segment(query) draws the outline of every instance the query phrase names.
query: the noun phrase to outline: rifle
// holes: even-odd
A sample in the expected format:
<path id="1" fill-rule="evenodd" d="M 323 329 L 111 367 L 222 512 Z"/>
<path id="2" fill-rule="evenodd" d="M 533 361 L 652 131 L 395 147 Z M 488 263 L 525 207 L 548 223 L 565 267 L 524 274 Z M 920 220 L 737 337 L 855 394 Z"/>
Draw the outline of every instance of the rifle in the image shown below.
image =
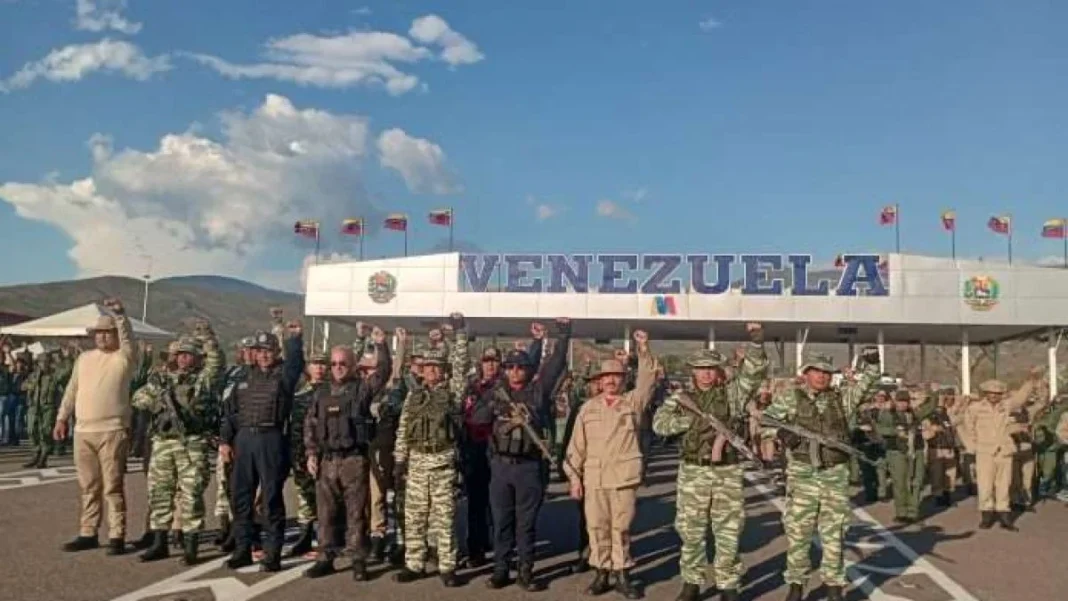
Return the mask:
<path id="1" fill-rule="evenodd" d="M 766 466 L 752 450 L 748 448 L 744 439 L 731 430 L 716 417 L 700 410 L 685 392 L 679 392 L 676 398 L 678 406 L 685 411 L 709 425 L 733 447 L 760 470 L 765 470 Z"/>
<path id="2" fill-rule="evenodd" d="M 557 463 L 546 443 L 537 433 L 530 424 L 530 414 L 528 409 L 524 404 L 516 402 L 509 398 L 505 392 L 499 388 L 496 388 L 494 394 L 498 401 L 502 402 L 507 406 L 523 420 L 521 427 L 528 437 L 530 437 L 543 456 L 549 463 L 552 470 L 557 469 Z M 508 421 L 507 418 L 501 417 L 499 421 Z"/>
<path id="3" fill-rule="evenodd" d="M 882 464 L 882 460 L 873 460 L 861 451 L 847 444 L 827 437 L 799 426 L 780 421 L 765 415 L 761 415 L 761 426 L 785 430 L 810 441 L 810 458 L 814 460 L 813 465 L 820 465 L 818 458 L 818 446 L 832 448 L 855 458 L 876 467 Z"/>
<path id="4" fill-rule="evenodd" d="M 175 388 L 171 385 L 167 385 L 163 397 L 164 411 L 169 413 L 169 421 L 171 426 L 183 439 L 186 435 L 185 426 L 175 394 Z"/>

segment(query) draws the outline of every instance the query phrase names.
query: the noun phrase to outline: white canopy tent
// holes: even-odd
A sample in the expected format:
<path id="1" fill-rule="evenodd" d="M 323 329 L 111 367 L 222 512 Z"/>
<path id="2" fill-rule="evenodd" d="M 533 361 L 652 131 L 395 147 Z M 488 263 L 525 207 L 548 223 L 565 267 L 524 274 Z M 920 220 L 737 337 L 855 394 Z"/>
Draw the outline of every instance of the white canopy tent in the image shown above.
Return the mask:
<path id="1" fill-rule="evenodd" d="M 0 335 L 19 336 L 37 338 L 60 337 L 58 338 L 87 337 L 87 329 L 94 326 L 100 316 L 111 314 L 108 310 L 96 302 L 86 305 L 34 320 L 0 329 Z M 135 319 L 129 318 L 135 338 L 143 340 L 167 340 L 175 338 L 174 334 Z"/>

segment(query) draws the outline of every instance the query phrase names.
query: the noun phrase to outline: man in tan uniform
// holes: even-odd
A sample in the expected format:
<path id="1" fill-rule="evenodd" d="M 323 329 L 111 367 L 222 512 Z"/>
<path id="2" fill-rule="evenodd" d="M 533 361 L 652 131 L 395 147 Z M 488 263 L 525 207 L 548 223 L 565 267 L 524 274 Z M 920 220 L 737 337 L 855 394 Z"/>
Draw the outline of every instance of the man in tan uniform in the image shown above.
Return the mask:
<path id="1" fill-rule="evenodd" d="M 980 528 L 988 529 L 997 521 L 1003 529 L 1015 531 L 1011 518 L 1009 496 L 1013 472 L 1013 463 L 1017 448 L 1010 434 L 1014 425 L 1011 413 L 1024 406 L 1036 382 L 1039 373 L 1033 370 L 1028 381 L 1019 389 L 1006 398 L 1008 387 L 1000 380 L 987 380 L 980 385 L 981 400 L 968 406 L 964 419 L 967 428 L 962 432 L 966 449 L 975 455 L 978 492 L 978 503 L 981 514 Z"/>
<path id="2" fill-rule="evenodd" d="M 637 491 L 642 479 L 643 458 L 640 441 L 642 418 L 651 400 L 656 382 L 657 362 L 648 349 L 648 334 L 640 330 L 634 333 L 638 356 L 638 370 L 635 389 L 622 394 L 622 385 L 627 372 L 620 360 L 606 360 L 591 378 L 599 383 L 601 393 L 583 404 L 579 411 L 567 450 L 564 469 L 570 484 L 570 493 L 573 498 L 586 500 L 584 508 L 590 543 L 590 565 L 596 569 L 596 575 L 587 592 L 592 595 L 600 595 L 611 589 L 610 574 L 614 572 L 617 590 L 629 599 L 641 598 L 641 593 L 629 579 L 628 571 L 634 565 L 630 552 L 630 527 L 635 515 Z"/>

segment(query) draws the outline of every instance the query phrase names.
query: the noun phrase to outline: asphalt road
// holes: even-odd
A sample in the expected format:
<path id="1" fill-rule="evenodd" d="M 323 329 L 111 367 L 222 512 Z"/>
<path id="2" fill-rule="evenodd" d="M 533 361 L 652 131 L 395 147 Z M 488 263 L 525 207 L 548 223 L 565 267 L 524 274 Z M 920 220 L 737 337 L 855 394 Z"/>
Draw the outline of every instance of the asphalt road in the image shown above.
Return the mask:
<path id="1" fill-rule="evenodd" d="M 284 572 L 267 576 L 250 569 L 234 574 L 221 566 L 225 558 L 205 542 L 200 565 L 185 569 L 176 557 L 152 564 L 141 564 L 134 553 L 118 558 L 107 557 L 103 550 L 72 554 L 60 552 L 59 547 L 77 532 L 77 487 L 69 458 L 58 458 L 45 470 L 23 470 L 26 448 L 1 448 L 0 453 L 0 598 L 12 601 L 136 601 L 144 599 L 175 601 L 280 601 L 298 598 L 304 601 L 343 601 L 355 596 L 386 601 L 552 598 L 581 596 L 591 575 L 571 575 L 566 571 L 575 555 L 578 522 L 575 503 L 566 498 L 562 484 L 554 484 L 539 521 L 538 576 L 548 582 L 548 591 L 528 594 L 511 587 L 497 592 L 485 588 L 488 568 L 473 573 L 461 572 L 470 582 L 458 589 L 444 589 L 435 577 L 407 585 L 395 584 L 381 568 L 373 569 L 370 583 L 352 583 L 347 570 L 316 582 L 301 577 L 308 560 L 288 560 Z M 974 530 L 978 518 L 973 499 L 964 499 L 954 508 L 936 513 L 928 506 L 925 522 L 913 526 L 885 528 L 879 524 L 891 524 L 892 508 L 885 502 L 857 509 L 849 537 L 850 586 L 848 599 L 932 601 L 1025 601 L 1061 598 L 1068 585 L 1062 557 L 1068 537 L 1068 507 L 1051 501 L 1019 519 L 1019 533 Z M 678 593 L 677 538 L 673 530 L 675 462 L 670 451 L 662 450 L 653 458 L 648 485 L 642 491 L 632 551 L 639 565 L 633 574 L 644 583 L 648 600 L 669 601 Z M 758 473 L 749 473 L 747 520 L 741 546 L 747 570 L 743 586 L 743 600 L 783 599 L 784 536 L 782 532 L 780 491 Z M 138 461 L 133 463 L 127 480 L 130 538 L 140 537 L 145 508 L 145 485 Z M 817 577 L 813 576 L 808 599 L 823 598 Z M 209 507 L 214 500 L 214 487 L 208 495 Z"/>

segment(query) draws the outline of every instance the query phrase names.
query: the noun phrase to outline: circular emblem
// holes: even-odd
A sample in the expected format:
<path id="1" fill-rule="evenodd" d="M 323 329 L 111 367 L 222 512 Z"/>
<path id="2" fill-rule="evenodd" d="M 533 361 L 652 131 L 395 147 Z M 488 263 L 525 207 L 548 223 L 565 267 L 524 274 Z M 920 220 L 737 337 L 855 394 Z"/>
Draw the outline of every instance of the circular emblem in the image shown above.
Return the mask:
<path id="1" fill-rule="evenodd" d="M 963 292 L 964 302 L 969 305 L 972 309 L 979 311 L 984 311 L 989 310 L 998 304 L 1000 293 L 999 284 L 996 279 L 989 276 L 976 276 L 971 278 L 964 283 Z"/>
<path id="2" fill-rule="evenodd" d="M 370 276 L 368 283 L 368 292 L 369 296 L 374 302 L 382 304 L 390 302 L 396 295 L 397 280 L 393 275 L 385 271 L 379 271 Z"/>

